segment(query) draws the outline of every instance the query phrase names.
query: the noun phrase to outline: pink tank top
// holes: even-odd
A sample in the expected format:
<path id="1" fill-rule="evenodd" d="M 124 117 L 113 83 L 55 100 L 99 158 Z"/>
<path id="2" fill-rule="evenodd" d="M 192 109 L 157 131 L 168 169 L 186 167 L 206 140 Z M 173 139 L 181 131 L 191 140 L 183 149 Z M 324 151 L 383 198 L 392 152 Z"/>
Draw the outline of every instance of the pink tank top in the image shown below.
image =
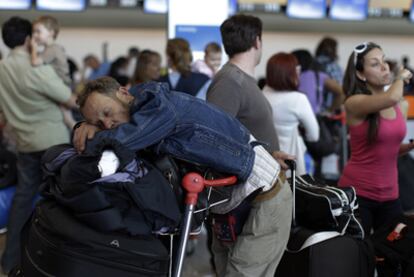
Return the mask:
<path id="1" fill-rule="evenodd" d="M 399 197 L 397 163 L 397 161 L 400 145 L 406 133 L 406 122 L 398 106 L 395 106 L 396 115 L 396 119 L 385 119 L 380 116 L 378 134 L 376 141 L 368 146 L 367 136 L 368 128 L 368 121 L 365 121 L 355 126 L 349 126 L 351 153 L 351 157 L 345 167 L 342 175 L 339 181 L 339 186 L 354 186 L 358 195 L 364 197 L 380 202 L 394 200 Z"/>

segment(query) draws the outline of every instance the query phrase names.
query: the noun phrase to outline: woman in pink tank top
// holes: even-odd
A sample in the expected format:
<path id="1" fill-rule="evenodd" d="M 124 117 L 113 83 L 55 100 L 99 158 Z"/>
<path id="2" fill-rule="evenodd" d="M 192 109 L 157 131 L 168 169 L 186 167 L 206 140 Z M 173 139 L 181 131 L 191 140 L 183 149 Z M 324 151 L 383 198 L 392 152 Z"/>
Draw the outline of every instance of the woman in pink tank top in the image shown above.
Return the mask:
<path id="1" fill-rule="evenodd" d="M 351 156 L 339 181 L 339 186 L 354 186 L 357 192 L 362 224 L 368 235 L 372 228 L 376 229 L 394 217 L 402 213 L 401 205 L 399 199 L 397 163 L 398 155 L 404 154 L 414 148 L 414 144 L 401 144 L 406 132 L 406 125 L 404 117 L 400 111 L 399 104 L 402 99 L 404 82 L 408 81 L 412 75 L 407 69 L 400 68 L 394 79 L 385 60 L 385 56 L 379 45 L 371 42 L 357 45 L 350 56 L 344 78 L 343 85 L 344 91 L 347 95 L 345 106 L 350 136 Z M 388 90 L 383 89 L 390 84 Z"/>

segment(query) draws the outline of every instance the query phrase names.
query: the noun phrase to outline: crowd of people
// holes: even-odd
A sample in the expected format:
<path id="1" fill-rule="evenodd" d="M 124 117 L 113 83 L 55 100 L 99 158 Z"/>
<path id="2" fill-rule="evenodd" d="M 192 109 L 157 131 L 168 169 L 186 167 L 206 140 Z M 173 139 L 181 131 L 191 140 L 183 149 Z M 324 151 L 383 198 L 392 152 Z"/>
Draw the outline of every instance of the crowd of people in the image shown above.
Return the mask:
<path id="1" fill-rule="evenodd" d="M 156 51 L 131 47 L 127 54 L 110 62 L 105 53 L 102 60 L 93 54 L 85 55 L 83 71 L 70 64 L 63 47 L 55 43 L 60 29 L 58 22 L 52 16 L 42 16 L 31 22 L 19 17 L 11 17 L 2 25 L 2 38 L 11 53 L 0 61 L 0 113 L 15 135 L 18 172 L 18 182 L 10 214 L 6 245 L 1 261 L 2 270 L 9 273 L 20 261 L 20 233 L 32 210 L 32 203 L 41 182 L 41 156 L 50 146 L 71 142 L 70 132 L 74 126 L 72 141 L 78 151 L 83 152 L 87 140 L 108 137 L 117 139 L 135 152 L 156 143 L 159 151 L 208 165 L 220 171 L 224 168 L 242 181 L 242 189 L 234 188 L 228 209 L 215 210 L 220 214 L 232 213 L 245 200 L 249 202 L 247 216 L 240 218 L 243 226 L 232 243 L 222 241 L 212 233 L 211 247 L 217 276 L 273 276 L 288 242 L 292 218 L 292 194 L 288 184 L 282 177 L 288 166 L 284 161 L 295 158 L 299 175 L 313 172 L 306 166 L 307 148 L 305 142 L 318 142 L 320 131 L 317 118 L 320 114 L 333 113 L 344 108 L 348 127 L 351 155 L 338 182 L 339 186 L 354 186 L 358 197 L 362 224 L 367 234 L 379 228 L 392 218 L 403 213 L 399 199 L 398 185 L 397 158 L 413 149 L 414 143 L 402 143 L 406 133 L 405 111 L 403 97 L 405 89 L 412 79 L 410 70 L 403 67 L 397 68 L 392 72 L 380 46 L 372 42 L 365 42 L 350 50 L 349 59 L 344 75 L 337 61 L 337 41 L 329 37 L 322 39 L 314 56 L 306 49 L 276 53 L 267 60 L 265 80 L 261 91 L 255 77 L 255 69 L 262 57 L 262 23 L 259 18 L 248 15 L 235 15 L 224 21 L 220 28 L 224 52 L 229 60 L 222 66 L 222 47 L 214 41 L 206 45 L 204 60 L 193 61 L 190 45 L 185 39 L 175 38 L 167 41 L 166 52 L 168 68 L 162 69 L 161 55 Z M 258 188 L 260 193 L 248 198 Z M 85 121 L 75 125 L 80 118 Z"/>

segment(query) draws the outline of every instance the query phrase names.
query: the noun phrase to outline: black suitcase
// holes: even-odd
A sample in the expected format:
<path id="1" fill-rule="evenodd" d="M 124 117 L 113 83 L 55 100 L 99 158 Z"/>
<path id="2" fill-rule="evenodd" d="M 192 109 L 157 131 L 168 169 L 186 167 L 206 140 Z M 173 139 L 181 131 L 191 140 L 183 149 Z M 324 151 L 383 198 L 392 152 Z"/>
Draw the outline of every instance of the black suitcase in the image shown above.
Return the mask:
<path id="1" fill-rule="evenodd" d="M 348 236 L 339 236 L 318 243 L 308 247 L 296 253 L 286 252 L 283 256 L 281 261 L 278 266 L 275 276 L 280 277 L 369 277 L 374 276 L 374 265 L 375 263 L 373 251 L 366 241 L 360 241 Z"/>
<path id="2" fill-rule="evenodd" d="M 77 277 L 88 276 L 109 277 L 120 276 L 124 277 L 151 276 L 167 276 L 169 269 L 169 254 L 166 248 L 157 238 L 150 236 L 130 236 L 118 233 L 107 233 L 97 232 L 75 219 L 60 206 L 49 200 L 43 200 L 37 206 L 31 220 L 25 226 L 22 237 L 22 252 L 21 269 L 23 276 L 34 277 L 54 276 L 61 277 Z"/>
<path id="3" fill-rule="evenodd" d="M 321 232 L 315 231 L 296 225 L 295 214 L 294 214 L 291 235 L 286 251 L 279 264 L 275 274 L 276 277 L 370 277 L 374 276 L 375 260 L 374 252 L 372 244 L 366 240 L 361 240 L 348 236 L 344 236 L 337 232 Z M 295 167 L 294 163 L 290 163 L 292 174 L 292 188 L 295 192 Z M 294 192 L 293 197 L 296 197 Z"/>

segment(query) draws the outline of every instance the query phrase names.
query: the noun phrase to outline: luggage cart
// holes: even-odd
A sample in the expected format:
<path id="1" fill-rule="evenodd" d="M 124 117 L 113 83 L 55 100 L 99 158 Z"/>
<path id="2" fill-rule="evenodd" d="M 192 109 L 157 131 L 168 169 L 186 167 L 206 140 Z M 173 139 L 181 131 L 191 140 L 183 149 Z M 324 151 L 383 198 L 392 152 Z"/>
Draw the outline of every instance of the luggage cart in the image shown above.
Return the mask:
<path id="1" fill-rule="evenodd" d="M 196 173 L 189 173 L 185 175 L 182 181 L 182 185 L 187 192 L 185 199 L 186 207 L 183 222 L 180 238 L 180 242 L 179 246 L 178 255 L 176 259 L 176 264 L 174 272 L 173 277 L 177 277 L 181 276 L 182 268 L 184 260 L 186 248 L 190 231 L 192 217 L 194 213 L 194 209 L 198 199 L 198 194 L 203 191 L 207 187 L 216 187 L 221 186 L 232 185 L 237 182 L 237 178 L 233 176 L 221 179 L 213 180 L 207 180 L 203 178 L 200 174 Z"/>

